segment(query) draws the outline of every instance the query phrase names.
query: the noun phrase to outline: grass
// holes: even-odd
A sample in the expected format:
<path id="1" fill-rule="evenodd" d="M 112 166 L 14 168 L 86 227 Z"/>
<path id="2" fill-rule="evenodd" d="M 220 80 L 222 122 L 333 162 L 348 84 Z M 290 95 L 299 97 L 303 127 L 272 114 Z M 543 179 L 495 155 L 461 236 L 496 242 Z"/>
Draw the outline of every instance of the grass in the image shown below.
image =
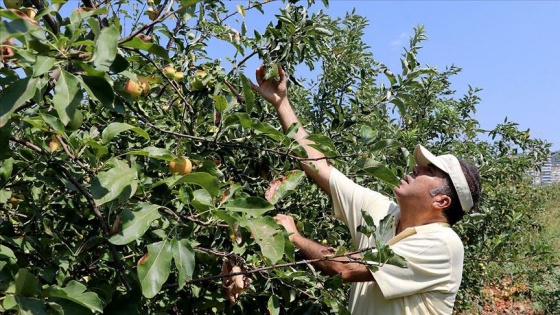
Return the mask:
<path id="1" fill-rule="evenodd" d="M 543 225 L 542 235 L 548 239 L 550 244 L 553 248 L 556 255 L 555 259 L 557 264 L 560 263 L 560 193 L 560 185 L 555 185 L 553 186 L 547 186 L 543 188 L 547 190 L 549 196 L 549 200 L 544 206 L 545 210 L 540 216 L 540 221 Z"/>

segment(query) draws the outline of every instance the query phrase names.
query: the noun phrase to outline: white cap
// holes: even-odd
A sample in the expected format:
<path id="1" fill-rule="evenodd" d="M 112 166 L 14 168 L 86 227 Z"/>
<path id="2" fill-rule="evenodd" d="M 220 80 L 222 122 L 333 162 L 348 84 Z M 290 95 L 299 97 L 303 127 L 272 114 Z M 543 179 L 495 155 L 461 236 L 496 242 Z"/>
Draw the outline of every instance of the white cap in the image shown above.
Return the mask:
<path id="1" fill-rule="evenodd" d="M 450 154 L 438 156 L 436 156 L 429 152 L 426 148 L 419 144 L 416 147 L 414 151 L 414 160 L 418 166 L 427 166 L 431 164 L 448 174 L 457 193 L 462 209 L 466 212 L 472 208 L 474 204 L 469 186 L 458 159 L 454 156 Z"/>

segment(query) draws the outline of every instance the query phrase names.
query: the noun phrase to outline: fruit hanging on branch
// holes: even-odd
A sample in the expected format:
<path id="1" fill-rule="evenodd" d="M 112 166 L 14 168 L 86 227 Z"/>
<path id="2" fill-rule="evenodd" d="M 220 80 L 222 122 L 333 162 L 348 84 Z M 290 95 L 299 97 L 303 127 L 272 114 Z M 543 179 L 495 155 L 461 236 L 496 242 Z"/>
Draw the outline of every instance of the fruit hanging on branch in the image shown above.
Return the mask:
<path id="1" fill-rule="evenodd" d="M 192 169 L 192 162 L 186 157 L 182 156 L 177 159 L 180 161 L 171 161 L 169 164 L 169 169 L 172 174 L 176 173 L 180 175 L 185 175 L 191 173 Z"/>

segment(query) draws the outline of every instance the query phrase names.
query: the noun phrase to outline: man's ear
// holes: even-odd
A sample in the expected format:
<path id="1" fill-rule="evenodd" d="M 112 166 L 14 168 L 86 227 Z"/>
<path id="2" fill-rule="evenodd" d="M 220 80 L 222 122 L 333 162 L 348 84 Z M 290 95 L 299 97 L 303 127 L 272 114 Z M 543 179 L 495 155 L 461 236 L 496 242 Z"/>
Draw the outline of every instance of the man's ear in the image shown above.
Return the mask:
<path id="1" fill-rule="evenodd" d="M 434 199 L 433 204 L 435 208 L 439 209 L 443 210 L 442 211 L 450 206 L 452 201 L 450 197 L 444 194 L 440 194 L 434 197 Z"/>

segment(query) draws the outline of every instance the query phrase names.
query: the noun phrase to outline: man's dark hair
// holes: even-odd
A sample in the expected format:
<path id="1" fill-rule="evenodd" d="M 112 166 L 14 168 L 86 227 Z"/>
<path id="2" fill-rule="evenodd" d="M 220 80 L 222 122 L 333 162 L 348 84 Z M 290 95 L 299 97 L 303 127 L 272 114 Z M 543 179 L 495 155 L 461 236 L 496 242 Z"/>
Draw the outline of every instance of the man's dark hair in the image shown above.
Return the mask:
<path id="1" fill-rule="evenodd" d="M 448 174 L 444 177 L 444 183 L 442 186 L 432 189 L 430 192 L 432 196 L 443 194 L 449 196 L 451 199 L 451 203 L 448 208 L 444 209 L 443 213 L 451 227 L 460 220 L 461 220 L 465 213 L 461 205 L 455 189 Z M 475 211 L 478 207 L 481 191 L 481 185 L 478 170 L 474 164 L 463 160 L 459 160 L 463 172 L 467 181 L 473 201 L 473 207 L 470 211 Z"/>

